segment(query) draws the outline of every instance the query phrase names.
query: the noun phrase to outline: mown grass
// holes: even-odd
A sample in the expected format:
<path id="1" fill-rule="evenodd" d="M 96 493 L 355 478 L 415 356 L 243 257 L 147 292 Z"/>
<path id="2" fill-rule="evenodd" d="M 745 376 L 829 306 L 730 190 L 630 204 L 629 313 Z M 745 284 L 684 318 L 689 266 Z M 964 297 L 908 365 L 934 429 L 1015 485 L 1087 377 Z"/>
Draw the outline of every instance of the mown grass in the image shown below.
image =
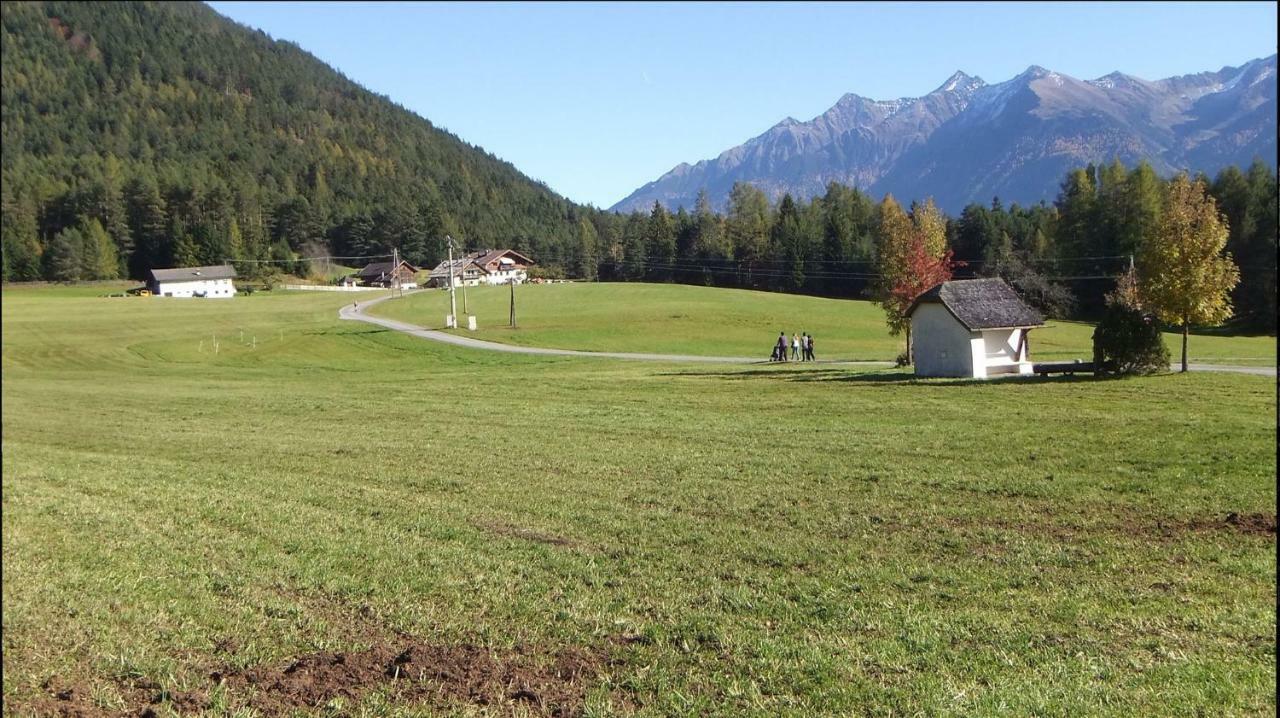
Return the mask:
<path id="1" fill-rule="evenodd" d="M 75 288 L 3 292 L 3 608 L 5 713 L 14 715 L 51 675 L 91 682 L 102 706 L 119 705 L 118 679 L 143 676 L 175 692 L 207 684 L 210 666 L 279 663 L 310 651 L 360 648 L 366 623 L 443 643 L 585 647 L 634 636 L 587 694 L 590 715 L 1273 715 L 1275 708 L 1275 536 L 1237 530 L 1223 520 L 1230 513 L 1275 519 L 1275 384 L 1264 377 L 1190 374 L 1124 380 L 912 381 L 906 373 L 822 367 L 717 367 L 520 356 L 461 350 L 334 318 L 346 295 L 260 293 L 227 301 L 105 299 Z M 427 715 L 428 710 L 372 695 L 342 709 L 350 715 Z M 517 710 L 492 704 L 457 709 L 482 714 Z M 210 712 L 231 715 L 237 702 L 231 695 Z"/>
<path id="2" fill-rule="evenodd" d="M 893 360 L 903 349 L 904 339 L 888 335 L 882 310 L 870 302 L 828 299 L 762 292 L 664 284 L 612 283 L 543 284 L 517 287 L 517 329 L 509 328 L 509 287 L 476 287 L 466 289 L 468 309 L 478 317 L 477 338 L 514 344 L 597 351 L 624 351 L 719 356 L 758 356 L 765 359 L 779 332 L 813 334 L 819 358 L 853 360 Z M 1192 336 L 1189 346 L 1192 361 L 1247 365 L 1276 365 L 1275 337 L 1262 336 Z M 1031 332 L 1032 359 L 1092 359 L 1092 324 L 1051 319 L 1046 327 Z M 375 312 L 435 329 L 442 328 L 450 307 L 448 293 L 440 289 L 411 295 L 406 301 L 381 305 Z M 1180 352 L 1180 335 L 1166 332 L 1166 342 L 1175 356 Z M 463 313 L 461 291 L 456 298 L 460 317 Z"/>

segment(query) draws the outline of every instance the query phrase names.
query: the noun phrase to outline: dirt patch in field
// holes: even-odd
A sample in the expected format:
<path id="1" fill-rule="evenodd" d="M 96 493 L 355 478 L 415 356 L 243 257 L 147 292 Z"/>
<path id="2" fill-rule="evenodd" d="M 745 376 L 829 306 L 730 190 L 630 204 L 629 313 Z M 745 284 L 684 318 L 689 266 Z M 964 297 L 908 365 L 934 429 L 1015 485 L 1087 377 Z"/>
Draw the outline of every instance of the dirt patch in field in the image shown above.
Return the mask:
<path id="1" fill-rule="evenodd" d="M 1232 512 L 1221 519 L 1213 519 L 1204 521 L 1192 522 L 1193 527 L 1200 530 L 1216 530 L 1235 531 L 1244 534 L 1275 537 L 1277 530 L 1277 518 L 1276 514 L 1254 513 L 1240 514 Z"/>
<path id="2" fill-rule="evenodd" d="M 1278 519 L 1275 514 L 1230 512 L 1204 518 L 1176 518 L 1145 516 L 1129 516 L 1112 521 L 1074 526 L 1064 523 L 1061 517 L 1035 512 L 1020 519 L 1008 517 L 950 517 L 939 520 L 946 525 L 959 529 L 966 533 L 986 529 L 994 529 L 1022 534 L 1032 534 L 1066 543 L 1074 542 L 1101 535 L 1119 535 L 1158 541 L 1179 539 L 1190 534 L 1228 533 L 1275 539 Z"/>
<path id="3" fill-rule="evenodd" d="M 228 669 L 211 672 L 206 689 L 180 692 L 163 690 L 149 681 L 119 682 L 115 693 L 123 697 L 126 708 L 103 708 L 95 702 L 91 686 L 53 678 L 42 685 L 43 693 L 28 701 L 15 700 L 10 706 L 14 715 L 36 715 L 63 718 L 154 717 L 163 705 L 182 715 L 197 713 L 211 708 L 210 692 L 219 684 L 226 691 L 230 707 L 250 707 L 262 716 L 284 716 L 298 710 L 323 707 L 338 699 L 350 706 L 371 691 L 384 690 L 396 703 L 428 705 L 448 710 L 463 705 L 482 706 L 500 715 L 578 716 L 583 713 L 586 695 L 604 668 L 615 660 L 609 648 L 570 647 L 555 651 L 526 646 L 497 651 L 474 645 L 439 645 L 406 639 L 361 651 L 312 653 L 275 665 L 263 665 L 241 670 Z"/>
<path id="4" fill-rule="evenodd" d="M 43 683 L 41 687 L 44 693 L 28 701 L 5 701 L 6 709 L 13 708 L 13 715 L 56 716 L 60 718 L 97 718 L 120 715 L 120 713 L 101 708 L 95 702 L 92 696 L 92 688 L 87 684 L 70 682 L 54 676 Z"/>
<path id="5" fill-rule="evenodd" d="M 571 648 L 549 656 L 525 647 L 501 654 L 472 645 L 442 646 L 414 642 L 379 646 L 361 652 L 312 654 L 279 666 L 258 667 L 239 674 L 214 677 L 234 693 L 251 693 L 248 705 L 266 715 L 284 715 L 295 709 L 325 705 L 334 699 L 355 700 L 368 691 L 386 686 L 398 701 L 446 706 L 462 703 L 492 707 L 504 713 L 513 711 L 518 704 L 536 715 L 573 716 L 581 714 L 587 689 L 607 659 L 600 652 Z"/>

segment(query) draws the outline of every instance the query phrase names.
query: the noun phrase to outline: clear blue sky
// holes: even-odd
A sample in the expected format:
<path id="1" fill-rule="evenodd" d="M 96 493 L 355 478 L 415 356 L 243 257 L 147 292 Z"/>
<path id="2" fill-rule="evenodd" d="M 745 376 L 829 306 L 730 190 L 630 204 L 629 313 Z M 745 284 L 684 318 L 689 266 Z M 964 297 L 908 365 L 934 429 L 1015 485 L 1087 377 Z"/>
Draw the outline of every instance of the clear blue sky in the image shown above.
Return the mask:
<path id="1" fill-rule="evenodd" d="M 1218 3 L 606 3 L 210 3 L 214 10 L 279 39 L 291 40 L 356 81 L 508 161 L 572 200 L 607 207 L 679 163 L 709 158 L 760 133 L 789 115 L 803 121 L 822 113 L 847 91 L 878 99 L 925 95 L 958 69 L 993 83 L 1008 79 L 1033 64 L 1086 80 L 1118 70 L 1147 79 L 1218 69 L 1276 53 L 1277 4 L 1270 2 Z"/>

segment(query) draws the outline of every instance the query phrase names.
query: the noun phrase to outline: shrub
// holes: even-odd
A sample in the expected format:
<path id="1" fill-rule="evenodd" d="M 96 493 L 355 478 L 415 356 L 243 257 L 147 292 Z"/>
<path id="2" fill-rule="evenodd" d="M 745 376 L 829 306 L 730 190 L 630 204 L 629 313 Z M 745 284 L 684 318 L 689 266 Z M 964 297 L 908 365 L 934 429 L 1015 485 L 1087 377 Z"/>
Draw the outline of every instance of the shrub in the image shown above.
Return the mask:
<path id="1" fill-rule="evenodd" d="M 1131 305 L 1121 302 L 1111 302 L 1093 335 L 1095 369 L 1098 373 L 1147 374 L 1165 370 L 1169 367 L 1169 352 L 1163 341 L 1159 324 L 1154 317 Z"/>

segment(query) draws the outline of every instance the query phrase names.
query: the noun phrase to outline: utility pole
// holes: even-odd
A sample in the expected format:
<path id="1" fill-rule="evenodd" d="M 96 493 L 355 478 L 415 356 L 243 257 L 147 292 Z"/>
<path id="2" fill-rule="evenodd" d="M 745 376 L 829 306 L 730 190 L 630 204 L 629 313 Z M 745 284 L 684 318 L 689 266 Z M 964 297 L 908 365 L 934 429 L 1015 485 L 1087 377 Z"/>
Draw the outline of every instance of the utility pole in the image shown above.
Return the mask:
<path id="1" fill-rule="evenodd" d="M 516 326 L 516 315 L 514 290 L 515 282 L 514 277 L 509 281 L 510 287 L 510 308 L 509 323 L 510 327 L 515 328 Z"/>
<path id="2" fill-rule="evenodd" d="M 452 253 L 453 247 L 453 240 L 451 236 L 446 235 L 446 239 L 448 244 L 448 267 L 451 309 L 448 324 L 456 328 L 457 324 L 456 319 L 456 307 L 455 288 L 456 284 L 455 279 L 453 257 Z"/>
<path id="3" fill-rule="evenodd" d="M 402 296 L 400 289 L 399 264 L 398 255 L 398 248 L 393 248 L 392 279 L 392 287 L 398 296 Z"/>

